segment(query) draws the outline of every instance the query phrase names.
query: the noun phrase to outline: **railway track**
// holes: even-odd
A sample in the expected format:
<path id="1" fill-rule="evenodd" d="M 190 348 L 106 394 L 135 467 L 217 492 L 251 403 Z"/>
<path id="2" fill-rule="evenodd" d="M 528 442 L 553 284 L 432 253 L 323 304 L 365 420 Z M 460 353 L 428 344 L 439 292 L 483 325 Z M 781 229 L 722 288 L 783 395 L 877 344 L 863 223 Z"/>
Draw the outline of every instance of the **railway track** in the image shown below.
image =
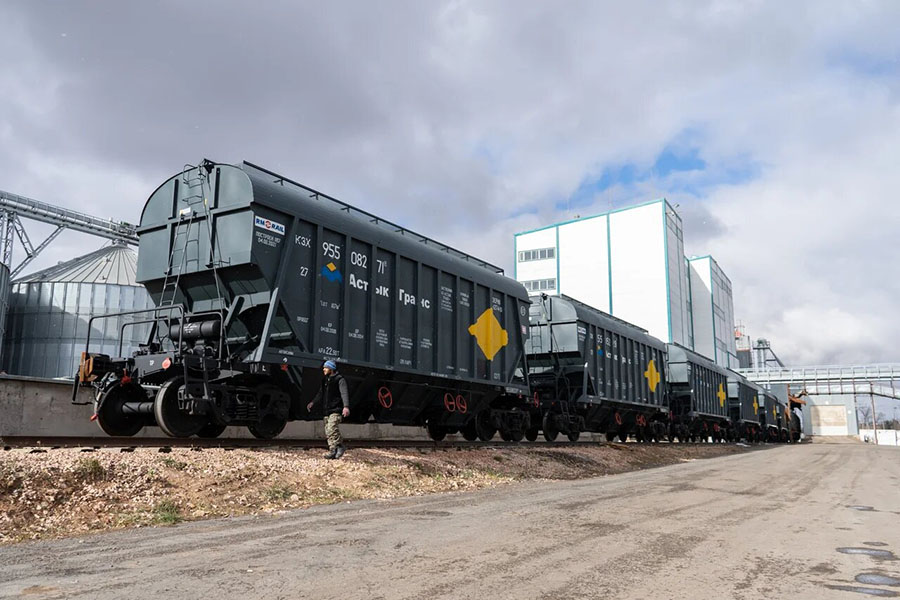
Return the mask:
<path id="1" fill-rule="evenodd" d="M 190 438 L 185 439 L 162 437 L 125 438 L 75 437 L 55 437 L 5 436 L 0 439 L 0 446 L 5 450 L 28 448 L 38 450 L 49 450 L 63 448 L 99 449 L 108 448 L 134 449 L 139 448 L 158 448 L 162 450 L 174 448 L 210 449 L 215 448 L 229 449 L 240 448 L 322 448 L 326 442 L 321 439 L 286 439 L 264 440 L 252 438 L 220 438 L 212 439 Z M 609 446 L 623 445 L 618 443 L 590 441 L 572 442 L 549 442 L 543 441 L 514 443 L 499 441 L 469 441 L 457 440 L 436 442 L 429 440 L 346 440 L 345 444 L 351 448 L 416 448 L 439 449 L 468 448 L 507 448 L 515 446 L 566 447 L 576 445 Z"/>

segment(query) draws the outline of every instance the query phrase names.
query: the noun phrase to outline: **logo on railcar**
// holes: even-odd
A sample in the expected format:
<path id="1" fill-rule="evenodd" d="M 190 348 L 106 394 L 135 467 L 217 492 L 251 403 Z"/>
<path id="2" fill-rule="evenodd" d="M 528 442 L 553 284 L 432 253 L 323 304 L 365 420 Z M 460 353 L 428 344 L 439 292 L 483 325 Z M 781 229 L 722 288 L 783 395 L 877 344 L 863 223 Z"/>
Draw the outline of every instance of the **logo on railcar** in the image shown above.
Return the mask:
<path id="1" fill-rule="evenodd" d="M 657 387 L 661 378 L 660 374 L 655 364 L 655 359 L 650 359 L 647 369 L 643 374 L 647 380 L 648 386 L 651 392 L 655 393 Z"/>
<path id="2" fill-rule="evenodd" d="M 334 263 L 331 262 L 321 268 L 321 274 L 329 281 L 333 283 L 336 282 L 341 283 L 343 282 L 343 278 L 341 273 Z"/>
<path id="3" fill-rule="evenodd" d="M 255 216 L 255 226 L 259 227 L 263 229 L 277 233 L 280 235 L 284 235 L 286 230 L 284 225 L 280 223 L 259 216 Z"/>
<path id="4" fill-rule="evenodd" d="M 502 328 L 502 326 L 496 317 L 492 308 L 487 308 L 479 317 L 474 324 L 468 328 L 468 332 L 475 337 L 478 346 L 488 360 L 492 360 L 499 351 L 508 344 L 509 337 L 507 331 Z"/>

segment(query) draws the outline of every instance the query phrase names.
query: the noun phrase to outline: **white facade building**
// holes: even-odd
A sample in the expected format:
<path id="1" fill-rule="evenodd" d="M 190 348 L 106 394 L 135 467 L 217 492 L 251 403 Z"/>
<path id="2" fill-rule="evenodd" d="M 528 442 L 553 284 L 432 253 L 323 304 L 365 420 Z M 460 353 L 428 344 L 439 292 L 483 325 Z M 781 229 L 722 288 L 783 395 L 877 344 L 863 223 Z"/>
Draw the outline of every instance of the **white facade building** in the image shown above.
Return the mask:
<path id="1" fill-rule="evenodd" d="M 736 347 L 732 288 L 730 280 L 711 256 L 688 258 L 690 281 L 690 309 L 693 331 L 693 347 L 695 351 L 712 359 L 721 366 L 732 368 L 739 368 Z"/>
<path id="2" fill-rule="evenodd" d="M 836 395 L 832 396 L 807 396 L 807 404 L 803 406 L 803 432 L 807 435 L 834 436 L 853 436 L 859 433 L 856 410 L 856 402 L 853 395 Z"/>
<path id="3" fill-rule="evenodd" d="M 682 223 L 681 218 L 664 198 L 648 203 L 515 234 L 515 277 L 532 293 L 564 294 L 644 328 L 652 335 L 664 341 L 692 347 L 688 267 L 684 257 Z"/>

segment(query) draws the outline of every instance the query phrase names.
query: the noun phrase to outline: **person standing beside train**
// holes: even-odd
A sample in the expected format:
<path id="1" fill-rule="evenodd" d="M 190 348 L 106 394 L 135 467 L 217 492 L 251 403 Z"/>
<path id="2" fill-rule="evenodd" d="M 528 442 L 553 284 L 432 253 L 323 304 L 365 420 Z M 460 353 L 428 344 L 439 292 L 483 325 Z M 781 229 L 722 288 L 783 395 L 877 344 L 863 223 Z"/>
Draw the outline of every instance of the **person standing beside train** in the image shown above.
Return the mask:
<path id="1" fill-rule="evenodd" d="M 319 402 L 323 402 L 325 433 L 330 451 L 323 456 L 327 459 L 340 459 L 346 451 L 339 427 L 343 419 L 349 416 L 349 396 L 347 382 L 337 371 L 337 364 L 331 360 L 327 360 L 323 365 L 323 378 L 318 392 L 315 397 L 307 406 L 308 411 L 312 411 L 313 407 Z"/>

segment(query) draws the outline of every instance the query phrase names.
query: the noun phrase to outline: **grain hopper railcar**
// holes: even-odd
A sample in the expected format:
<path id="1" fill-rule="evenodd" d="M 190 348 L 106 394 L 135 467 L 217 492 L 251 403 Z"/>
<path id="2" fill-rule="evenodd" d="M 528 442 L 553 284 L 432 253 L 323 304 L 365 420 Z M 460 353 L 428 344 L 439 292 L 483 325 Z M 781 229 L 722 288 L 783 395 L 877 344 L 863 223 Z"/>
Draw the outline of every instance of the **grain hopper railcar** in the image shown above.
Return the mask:
<path id="1" fill-rule="evenodd" d="M 535 440 L 540 426 L 547 441 L 553 441 L 561 432 L 574 442 L 582 431 L 604 433 L 609 441 L 617 436 L 624 442 L 631 433 L 640 441 L 658 439 L 665 434 L 666 402 L 666 345 L 642 329 L 569 297 L 541 295 L 535 298 L 531 308 L 531 335 L 526 343 L 533 404 L 528 439 Z"/>
<path id="2" fill-rule="evenodd" d="M 765 405 L 761 412 L 760 421 L 763 433 L 764 439 L 771 442 L 785 442 L 789 441 L 791 437 L 790 430 L 791 416 L 788 411 L 786 403 L 779 399 L 776 394 L 769 390 L 764 390 L 763 398 L 764 396 Z"/>
<path id="3" fill-rule="evenodd" d="M 133 435 L 144 426 L 159 425 L 166 434 L 178 437 L 219 435 L 227 425 L 245 425 L 259 438 L 278 436 L 288 420 L 319 418 L 305 409 L 318 387 L 324 358 L 336 359 L 352 393 L 350 421 L 426 426 L 434 439 L 461 429 L 469 437 L 491 438 L 498 429 L 507 437 L 523 436 L 530 423 L 523 399 L 528 395 L 524 349 L 528 331 L 528 297 L 524 287 L 491 265 L 248 162 L 234 166 L 206 161 L 172 176 L 150 196 L 141 216 L 138 279 L 148 290 L 157 306 L 146 319 L 154 327 L 147 344 L 133 357 L 91 355 L 89 343 L 77 380 L 98 389 L 95 414 L 104 430 L 111 435 Z"/>
<path id="4" fill-rule="evenodd" d="M 760 425 L 761 412 L 765 409 L 763 391 L 761 387 L 735 372 L 728 371 L 728 405 L 730 414 L 733 436 L 735 440 L 744 440 L 748 442 L 758 442 L 763 440 Z"/>
<path id="5" fill-rule="evenodd" d="M 730 421 L 727 400 L 727 371 L 710 360 L 677 344 L 668 344 L 667 375 L 668 379 L 670 428 L 669 437 L 673 439 L 696 441 L 711 438 L 715 441 L 727 439 L 730 434 Z"/>

